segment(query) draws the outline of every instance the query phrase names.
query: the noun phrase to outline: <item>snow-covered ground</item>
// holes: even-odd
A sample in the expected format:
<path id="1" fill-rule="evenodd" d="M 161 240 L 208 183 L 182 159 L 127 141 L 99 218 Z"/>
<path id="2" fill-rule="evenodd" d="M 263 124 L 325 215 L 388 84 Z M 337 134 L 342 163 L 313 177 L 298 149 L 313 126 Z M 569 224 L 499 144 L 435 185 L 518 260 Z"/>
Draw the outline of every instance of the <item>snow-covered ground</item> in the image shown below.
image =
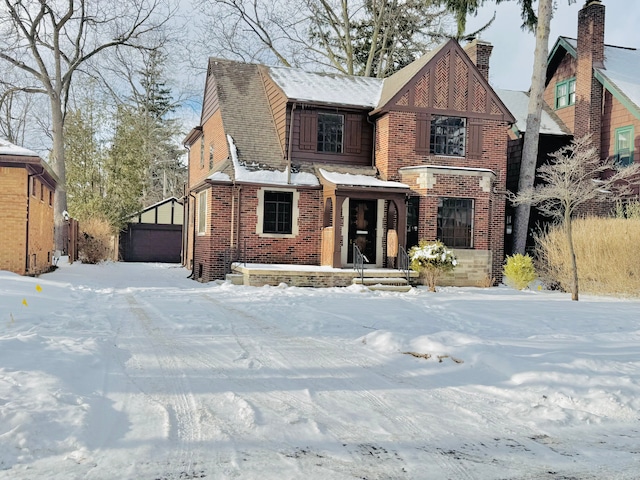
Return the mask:
<path id="1" fill-rule="evenodd" d="M 186 279 L 188 271 L 175 266 L 152 264 L 67 265 L 37 279 L 0 272 L 0 478 L 5 479 L 323 479 L 634 479 L 640 476 L 640 301 L 582 296 L 581 302 L 571 302 L 568 295 L 554 292 L 518 292 L 510 289 L 442 288 L 434 294 L 420 288 L 405 294 L 370 292 L 356 287 L 325 289 L 239 287 L 220 283 L 202 284 Z"/>

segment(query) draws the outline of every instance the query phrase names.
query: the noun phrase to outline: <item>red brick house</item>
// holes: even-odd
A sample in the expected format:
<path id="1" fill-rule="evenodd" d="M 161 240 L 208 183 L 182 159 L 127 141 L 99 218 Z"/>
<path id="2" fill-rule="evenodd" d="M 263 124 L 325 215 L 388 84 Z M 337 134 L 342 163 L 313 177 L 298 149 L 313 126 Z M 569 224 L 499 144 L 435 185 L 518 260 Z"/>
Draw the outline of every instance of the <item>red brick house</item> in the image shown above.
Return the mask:
<path id="1" fill-rule="evenodd" d="M 605 7 L 600 0 L 587 0 L 578 14 L 577 39 L 559 37 L 551 49 L 547 62 L 546 83 L 543 115 L 539 148 L 538 165 L 546 161 L 548 154 L 567 144 L 571 138 L 591 134 L 595 145 L 603 159 L 613 157 L 620 167 L 640 161 L 640 51 L 635 48 L 605 45 Z M 512 132 L 512 139 L 509 143 L 509 168 L 507 184 L 509 190 L 517 191 L 520 158 L 524 131 Z M 524 119 L 520 121 L 516 95 L 527 95 L 523 92 L 498 92 L 505 103 L 516 117 L 516 123 L 523 131 Z M 594 204 L 589 209 L 589 213 L 602 214 L 607 206 Z M 532 213 L 530 228 L 543 219 Z M 507 225 L 509 222 L 509 207 L 507 207 Z M 507 238 L 507 253 L 511 244 Z"/>
<path id="2" fill-rule="evenodd" d="M 2 230 L 0 234 L 0 269 L 14 272 L 23 275 L 34 275 L 50 271 L 53 262 L 54 236 L 53 203 L 57 180 L 49 166 L 34 152 L 0 139 L 0 210 L 2 214 Z"/>
<path id="3" fill-rule="evenodd" d="M 368 267 L 392 268 L 398 246 L 409 248 L 421 239 L 442 239 L 462 259 L 452 284 L 474 284 L 486 277 L 500 278 L 503 259 L 507 131 L 514 118 L 487 82 L 490 45 L 475 41 L 465 49 L 450 40 L 385 80 L 210 59 L 200 124 L 184 140 L 189 152 L 189 174 L 185 221 L 184 263 L 193 269 L 193 277 L 203 282 L 224 277 L 233 258 L 256 264 L 290 264 L 332 269 L 351 268 L 354 243 L 363 252 Z"/>

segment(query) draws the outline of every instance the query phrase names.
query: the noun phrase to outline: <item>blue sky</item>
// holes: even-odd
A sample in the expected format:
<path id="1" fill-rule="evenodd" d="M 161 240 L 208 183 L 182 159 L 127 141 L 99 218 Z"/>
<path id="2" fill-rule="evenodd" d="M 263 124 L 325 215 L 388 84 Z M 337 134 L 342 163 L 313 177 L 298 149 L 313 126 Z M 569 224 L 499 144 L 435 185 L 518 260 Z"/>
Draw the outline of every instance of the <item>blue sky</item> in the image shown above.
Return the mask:
<path id="1" fill-rule="evenodd" d="M 477 16 L 468 18 L 468 30 L 473 31 L 486 23 L 496 11 L 496 19 L 490 28 L 481 35 L 482 39 L 490 42 L 494 45 L 490 66 L 490 81 L 494 87 L 515 90 L 528 90 L 530 84 L 535 42 L 534 33 L 521 30 L 520 6 L 513 0 L 496 5 L 493 1 L 487 1 Z M 640 2 L 623 0 L 602 0 L 606 8 L 605 19 L 605 43 L 613 45 L 640 48 Z M 558 36 L 576 37 L 578 12 L 584 5 L 584 0 L 578 0 L 569 6 L 568 0 L 555 0 L 556 8 L 551 24 L 549 48 L 553 46 Z"/>

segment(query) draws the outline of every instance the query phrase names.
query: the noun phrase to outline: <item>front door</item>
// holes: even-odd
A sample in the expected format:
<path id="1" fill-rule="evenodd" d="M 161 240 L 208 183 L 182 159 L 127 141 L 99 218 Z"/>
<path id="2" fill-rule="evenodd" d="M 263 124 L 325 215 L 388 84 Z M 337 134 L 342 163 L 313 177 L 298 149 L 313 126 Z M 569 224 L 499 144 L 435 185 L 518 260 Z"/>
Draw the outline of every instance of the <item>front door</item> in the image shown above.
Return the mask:
<path id="1" fill-rule="evenodd" d="M 365 257 L 365 263 L 376 264 L 376 234 L 377 212 L 377 200 L 358 200 L 350 199 L 349 204 L 349 238 L 348 263 L 353 263 L 353 244 L 355 243 Z"/>

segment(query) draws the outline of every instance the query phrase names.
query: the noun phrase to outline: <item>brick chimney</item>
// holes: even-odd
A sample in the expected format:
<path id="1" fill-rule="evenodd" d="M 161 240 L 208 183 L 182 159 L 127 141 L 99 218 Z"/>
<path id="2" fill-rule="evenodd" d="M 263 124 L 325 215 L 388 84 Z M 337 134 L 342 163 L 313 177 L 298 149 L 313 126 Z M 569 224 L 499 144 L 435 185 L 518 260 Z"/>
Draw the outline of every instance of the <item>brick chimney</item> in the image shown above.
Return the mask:
<path id="1" fill-rule="evenodd" d="M 487 81 L 489 81 L 489 63 L 490 57 L 493 47 L 490 42 L 474 39 L 463 48 L 471 60 L 477 67 L 480 72 Z"/>
<path id="2" fill-rule="evenodd" d="M 604 43 L 605 7 L 600 0 L 587 0 L 583 8 L 579 11 L 578 18 L 577 43 L 576 99 L 574 137 L 580 137 L 591 132 L 594 145 L 599 153 L 601 149 L 601 126 L 603 95 L 603 86 L 594 78 L 593 68 L 602 68 L 604 59 Z"/>

